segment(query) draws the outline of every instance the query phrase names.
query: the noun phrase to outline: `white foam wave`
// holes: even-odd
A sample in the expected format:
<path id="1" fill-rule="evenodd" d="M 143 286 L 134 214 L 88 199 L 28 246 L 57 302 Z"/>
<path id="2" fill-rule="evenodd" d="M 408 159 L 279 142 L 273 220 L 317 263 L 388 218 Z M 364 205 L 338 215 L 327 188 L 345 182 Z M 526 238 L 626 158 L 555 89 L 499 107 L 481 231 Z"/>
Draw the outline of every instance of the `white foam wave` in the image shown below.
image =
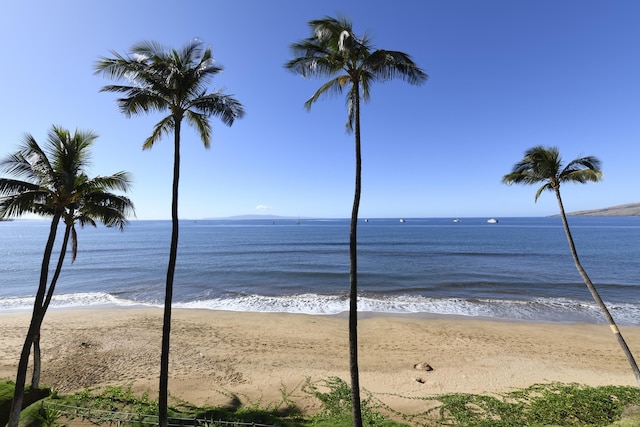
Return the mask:
<path id="1" fill-rule="evenodd" d="M 421 314 L 452 315 L 476 317 L 490 317 L 502 319 L 536 321 L 604 323 L 604 318 L 599 309 L 594 303 L 557 298 L 541 298 L 529 301 L 519 300 L 472 299 L 452 298 L 431 298 L 414 295 L 398 295 L 394 296 L 361 296 L 358 301 L 358 311 L 365 312 L 400 314 Z M 173 303 L 175 308 L 204 309 L 249 312 L 279 312 L 320 315 L 330 315 L 348 312 L 349 302 L 345 296 L 331 295 L 303 294 L 286 296 L 269 296 L 252 294 Z M 159 306 L 155 303 L 145 303 L 116 297 L 106 293 L 78 293 L 55 296 L 51 304 L 52 308 L 128 306 Z M 609 310 L 618 323 L 631 325 L 640 325 L 640 304 L 608 304 Z M 33 298 L 9 298 L 0 300 L 0 311 L 15 311 L 31 309 L 33 304 Z"/>
<path id="2" fill-rule="evenodd" d="M 106 293 L 75 293 L 71 294 L 54 295 L 51 301 L 50 308 L 75 308 L 79 307 L 114 306 L 129 306 L 142 305 L 141 303 L 130 300 L 119 298 Z M 0 299 L 0 311 L 15 311 L 32 310 L 35 297 L 17 297 L 15 298 L 8 298 Z"/>
<path id="3" fill-rule="evenodd" d="M 593 303 L 560 299 L 540 298 L 533 301 L 478 299 L 442 298 L 429 298 L 421 296 L 400 296 L 374 298 L 370 297 L 360 297 L 358 301 L 358 310 L 362 312 L 370 312 L 400 314 L 419 314 L 454 315 L 476 317 L 489 317 L 516 320 L 565 322 L 584 322 L 599 323 L 605 321 L 598 307 Z M 175 304 L 177 307 L 235 311 L 280 312 L 321 315 L 342 313 L 349 310 L 349 304 L 346 298 L 339 296 L 324 296 L 312 294 L 281 297 L 255 295 L 247 295 L 224 299 L 212 299 Z M 640 306 L 636 304 L 609 304 L 610 310 L 618 322 L 625 324 L 640 325 Z"/>

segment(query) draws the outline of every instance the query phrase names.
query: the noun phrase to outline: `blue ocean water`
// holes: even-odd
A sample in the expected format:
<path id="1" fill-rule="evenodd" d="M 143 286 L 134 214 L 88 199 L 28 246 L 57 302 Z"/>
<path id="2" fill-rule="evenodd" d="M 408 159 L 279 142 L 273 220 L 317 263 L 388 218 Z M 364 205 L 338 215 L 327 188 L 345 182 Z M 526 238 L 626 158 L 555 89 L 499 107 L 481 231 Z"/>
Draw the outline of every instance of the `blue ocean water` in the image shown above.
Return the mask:
<path id="1" fill-rule="evenodd" d="M 485 218 L 464 218 L 456 224 L 451 218 L 399 219 L 362 219 L 358 227 L 360 312 L 478 316 L 504 319 L 561 322 L 605 322 L 574 266 L 560 218 L 539 218 L 500 218 L 498 224 L 488 224 Z M 179 248 L 173 300 L 176 307 L 320 314 L 337 314 L 348 310 L 349 275 L 349 220 L 291 219 L 261 220 L 215 220 L 181 221 Z M 67 257 L 52 307 L 162 305 L 171 227 L 170 221 L 133 221 L 123 232 L 103 227 L 78 229 L 79 240 L 78 257 L 73 265 Z M 640 325 L 640 217 L 569 217 L 569 221 L 582 264 L 619 324 Z M 49 225 L 45 220 L 17 220 L 0 223 L 0 311 L 30 309 L 37 286 L 39 270 Z"/>

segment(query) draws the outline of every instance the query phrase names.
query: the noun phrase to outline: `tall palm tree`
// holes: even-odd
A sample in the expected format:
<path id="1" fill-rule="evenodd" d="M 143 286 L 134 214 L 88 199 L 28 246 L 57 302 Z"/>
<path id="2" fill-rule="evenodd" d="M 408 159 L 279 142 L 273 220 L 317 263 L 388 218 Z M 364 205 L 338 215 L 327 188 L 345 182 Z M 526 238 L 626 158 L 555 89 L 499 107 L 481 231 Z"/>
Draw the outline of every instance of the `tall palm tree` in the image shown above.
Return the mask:
<path id="1" fill-rule="evenodd" d="M 399 78 L 413 85 L 423 84 L 428 77 L 412 60 L 409 55 L 397 51 L 373 50 L 368 36 L 358 37 L 354 34 L 351 22 L 345 18 L 326 17 L 322 19 L 309 21 L 312 36 L 290 45 L 294 58 L 285 64 L 286 68 L 305 77 L 330 78 L 304 103 L 307 110 L 324 95 L 341 94 L 346 87 L 348 116 L 346 127 L 348 132 L 355 132 L 355 187 L 350 226 L 350 294 L 349 339 L 351 384 L 354 425 L 358 427 L 362 425 L 360 401 L 357 347 L 357 223 L 361 192 L 361 147 L 360 106 L 361 100 L 365 102 L 370 101 L 370 86 L 377 81 L 384 81 Z"/>
<path id="2" fill-rule="evenodd" d="M 128 214 L 133 212 L 133 206 L 128 198 L 110 192 L 110 190 L 129 191 L 129 175 L 123 171 L 110 176 L 89 178 L 85 171 L 89 164 L 89 151 L 97 136 L 90 132 L 77 131 L 72 134 L 64 128 L 53 126 L 48 135 L 47 144 L 43 150 L 31 135 L 26 135 L 20 149 L 0 162 L 0 170 L 16 178 L 0 178 L 0 218 L 14 217 L 29 213 L 52 218 L 41 266 L 40 277 L 31 320 L 22 350 L 18 367 L 14 396 L 8 426 L 14 427 L 18 425 L 23 396 L 31 345 L 35 347 L 34 359 L 36 383 L 31 385 L 37 388 L 39 375 L 39 338 L 41 326 L 60 274 L 70 235 L 72 240 L 72 251 L 74 260 L 77 252 L 77 234 L 75 228 L 76 221 L 82 226 L 89 224 L 95 226 L 97 221 L 123 229 Z M 51 281 L 48 286 L 49 266 L 60 220 L 65 223 L 65 233 L 58 262 Z"/>
<path id="3" fill-rule="evenodd" d="M 174 136 L 174 156 L 171 211 L 172 227 L 169 260 L 167 269 L 163 324 L 161 364 L 159 387 L 159 422 L 161 427 L 166 427 L 168 420 L 168 380 L 172 295 L 178 243 L 178 194 L 179 186 L 181 127 L 183 119 L 196 128 L 205 148 L 209 148 L 212 132 L 209 117 L 216 116 L 229 126 L 244 115 L 243 107 L 235 98 L 220 91 L 207 93 L 207 84 L 212 77 L 223 70 L 215 64 L 210 47 L 204 49 L 200 41 L 194 40 L 180 49 L 167 49 L 156 42 L 146 41 L 134 45 L 128 54 L 122 55 L 112 51 L 113 58 L 101 57 L 95 67 L 97 72 L 117 81 L 125 81 L 123 85 L 106 85 L 101 91 L 121 93 L 125 96 L 116 100 L 121 111 L 126 117 L 155 111 L 168 114 L 156 124 L 152 133 L 143 143 L 143 149 L 149 149 L 165 134 Z"/>
<path id="4" fill-rule="evenodd" d="M 535 202 L 544 190 L 554 191 L 559 207 L 564 229 L 575 265 L 579 273 L 595 301 L 604 315 L 610 327 L 628 360 L 638 383 L 640 386 L 640 372 L 633 356 L 615 322 L 593 283 L 580 263 L 562 202 L 559 186 L 563 183 L 575 183 L 598 182 L 602 176 L 599 159 L 592 156 L 582 157 L 571 161 L 563 167 L 561 156 L 557 147 L 551 147 L 535 146 L 525 152 L 523 159 L 514 165 L 512 171 L 501 179 L 504 184 L 535 184 L 542 183 L 535 196 Z"/>

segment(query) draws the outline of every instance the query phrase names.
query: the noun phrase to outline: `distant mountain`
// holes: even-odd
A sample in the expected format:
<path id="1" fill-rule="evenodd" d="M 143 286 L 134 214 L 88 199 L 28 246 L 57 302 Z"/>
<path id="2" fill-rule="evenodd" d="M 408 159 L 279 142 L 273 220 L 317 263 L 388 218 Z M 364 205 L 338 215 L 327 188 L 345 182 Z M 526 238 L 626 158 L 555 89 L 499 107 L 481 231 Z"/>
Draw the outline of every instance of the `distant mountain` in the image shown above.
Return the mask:
<path id="1" fill-rule="evenodd" d="M 599 209 L 578 211 L 567 213 L 568 216 L 640 216 L 640 203 L 632 203 L 620 205 Z"/>
<path id="2" fill-rule="evenodd" d="M 269 219 L 273 220 L 278 219 L 296 219 L 293 217 L 282 216 L 274 215 L 247 214 L 249 215 L 241 215 L 226 217 L 204 218 L 206 220 L 246 220 L 254 220 L 265 219 L 269 220 Z"/>

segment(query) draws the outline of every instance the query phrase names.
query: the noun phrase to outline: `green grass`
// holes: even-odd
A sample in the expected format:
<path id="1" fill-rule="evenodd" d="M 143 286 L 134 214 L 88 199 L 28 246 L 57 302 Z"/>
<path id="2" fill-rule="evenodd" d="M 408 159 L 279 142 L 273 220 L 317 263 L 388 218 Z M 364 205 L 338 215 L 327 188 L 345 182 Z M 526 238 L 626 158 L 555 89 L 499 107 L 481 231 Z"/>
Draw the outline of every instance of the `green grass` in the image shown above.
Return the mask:
<path id="1" fill-rule="evenodd" d="M 6 381 L 0 382 L 0 426 L 4 426 L 8 422 L 9 414 L 13 398 L 14 390 L 14 383 L 8 380 Z M 25 388 L 25 393 L 23 403 L 26 405 L 39 401 L 46 397 L 51 393 L 49 388 L 32 389 L 28 384 Z"/>
<path id="2" fill-rule="evenodd" d="M 640 388 L 616 386 L 591 387 L 575 384 L 539 384 L 520 390 L 495 396 L 457 393 L 425 397 L 418 399 L 434 403 L 434 409 L 419 414 L 402 414 L 384 405 L 364 390 L 362 403 L 363 421 L 369 427 L 444 426 L 475 427 L 569 426 L 640 427 Z M 322 407 L 316 415 L 303 415 L 290 398 L 291 392 L 281 389 L 281 401 L 264 406 L 260 403 L 245 405 L 232 405 L 226 408 L 198 407 L 172 397 L 170 417 L 187 420 L 208 420 L 207 426 L 212 426 L 211 421 L 221 420 L 293 427 L 348 427 L 352 425 L 351 418 L 350 389 L 347 383 L 335 376 L 313 384 L 309 379 L 300 390 L 317 399 Z M 85 408 L 86 414 L 92 413 L 91 421 L 97 424 L 113 424 L 115 416 L 125 413 L 132 414 L 129 425 L 140 425 L 144 417 L 157 415 L 157 401 L 150 399 L 147 394 L 137 395 L 128 387 L 107 387 L 99 391 L 88 389 L 69 395 L 59 395 L 53 391 L 50 397 L 35 403 L 23 411 L 21 419 L 24 427 L 53 427 L 70 421 L 62 413 L 65 409 L 64 405 Z M 0 404 L 12 398 L 12 383 L 0 383 Z"/>

